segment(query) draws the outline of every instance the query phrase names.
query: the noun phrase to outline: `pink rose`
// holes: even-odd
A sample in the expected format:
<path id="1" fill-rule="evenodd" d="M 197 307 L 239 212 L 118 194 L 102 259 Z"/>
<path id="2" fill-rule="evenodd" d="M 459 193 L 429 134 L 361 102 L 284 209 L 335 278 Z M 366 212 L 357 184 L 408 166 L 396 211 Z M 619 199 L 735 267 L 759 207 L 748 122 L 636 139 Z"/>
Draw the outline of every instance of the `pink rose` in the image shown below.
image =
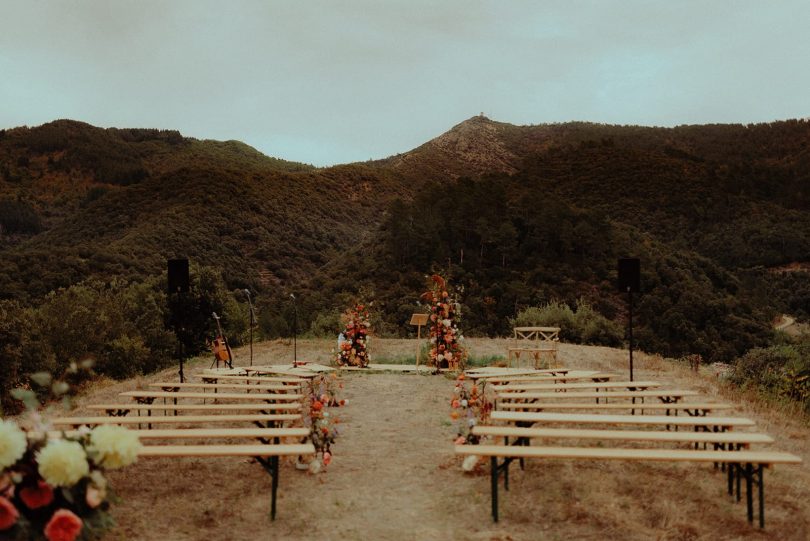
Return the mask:
<path id="1" fill-rule="evenodd" d="M 5 530 L 11 528 L 17 521 L 19 517 L 19 513 L 15 506 L 5 497 L 0 496 L 0 530 Z"/>
<path id="2" fill-rule="evenodd" d="M 37 509 L 49 505 L 54 499 L 53 489 L 49 484 L 42 480 L 39 480 L 36 486 L 22 488 L 19 493 L 20 498 L 27 507 L 31 509 Z"/>
<path id="3" fill-rule="evenodd" d="M 82 522 L 80 518 L 72 512 L 66 509 L 58 509 L 44 528 L 44 533 L 48 541 L 74 541 L 78 536 L 82 528 Z"/>

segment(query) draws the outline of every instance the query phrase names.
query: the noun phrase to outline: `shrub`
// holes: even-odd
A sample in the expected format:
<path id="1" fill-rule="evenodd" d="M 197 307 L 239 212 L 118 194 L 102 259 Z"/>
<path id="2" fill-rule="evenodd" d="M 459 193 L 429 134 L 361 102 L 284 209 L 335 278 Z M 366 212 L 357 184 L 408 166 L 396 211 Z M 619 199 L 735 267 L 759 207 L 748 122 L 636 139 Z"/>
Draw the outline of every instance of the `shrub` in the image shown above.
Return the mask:
<path id="1" fill-rule="evenodd" d="M 529 307 L 519 312 L 516 317 L 509 320 L 512 326 L 555 326 L 560 327 L 560 336 L 561 340 L 570 342 L 597 345 L 612 346 L 619 346 L 622 342 L 622 331 L 618 324 L 606 318 L 594 310 L 591 304 L 581 298 L 577 305 L 577 312 L 572 311 L 568 304 L 554 301 L 540 307 Z"/>

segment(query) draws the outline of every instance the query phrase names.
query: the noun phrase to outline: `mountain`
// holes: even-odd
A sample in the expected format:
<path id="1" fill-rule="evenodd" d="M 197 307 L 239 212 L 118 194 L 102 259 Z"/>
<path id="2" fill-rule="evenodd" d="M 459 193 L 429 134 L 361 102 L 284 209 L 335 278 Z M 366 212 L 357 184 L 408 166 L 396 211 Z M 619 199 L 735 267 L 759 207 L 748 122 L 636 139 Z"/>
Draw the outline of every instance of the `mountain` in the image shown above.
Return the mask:
<path id="1" fill-rule="evenodd" d="M 240 142 L 199 141 L 170 130 L 100 128 L 65 119 L 33 128 L 0 130 L 0 298 L 38 306 L 49 292 L 95 278 L 106 281 L 114 277 L 133 283 L 163 276 L 167 257 L 189 256 L 194 264 L 220 269 L 228 289 L 251 288 L 259 299 L 262 330 L 267 336 L 288 333 L 295 309 L 300 329 L 328 329 L 352 295 L 375 297 L 379 331 L 401 334 L 428 272 L 441 271 L 463 290 L 465 324 L 470 333 L 504 334 L 518 309 L 559 299 L 574 307 L 584 302 L 618 324 L 624 319 L 624 298 L 614 291 L 616 257 L 641 257 L 645 291 L 638 303 L 641 347 L 673 356 L 694 352 L 723 361 L 769 339 L 769 319 L 784 311 L 804 320 L 810 313 L 810 284 L 807 273 L 769 271 L 810 260 L 810 121 L 797 120 L 751 125 L 716 125 L 663 128 L 575 123 L 517 126 L 475 116 L 411 151 L 381 160 L 323 168 L 271 158 Z M 290 291 L 301 293 L 297 307 L 287 302 Z"/>

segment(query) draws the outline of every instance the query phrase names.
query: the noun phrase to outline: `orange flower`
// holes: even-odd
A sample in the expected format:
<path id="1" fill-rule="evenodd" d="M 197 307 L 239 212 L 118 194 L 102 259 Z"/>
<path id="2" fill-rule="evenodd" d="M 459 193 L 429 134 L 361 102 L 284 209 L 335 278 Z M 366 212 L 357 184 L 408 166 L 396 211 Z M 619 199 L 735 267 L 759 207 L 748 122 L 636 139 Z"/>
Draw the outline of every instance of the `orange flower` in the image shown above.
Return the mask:
<path id="1" fill-rule="evenodd" d="M 48 505 L 53 501 L 54 497 L 53 490 L 49 484 L 42 480 L 39 480 L 36 486 L 29 486 L 20 490 L 20 498 L 27 507 L 31 509 L 37 509 Z"/>
<path id="2" fill-rule="evenodd" d="M 74 541 L 78 536 L 82 528 L 82 522 L 80 518 L 72 512 L 66 509 L 58 509 L 44 528 L 44 533 L 48 541 Z"/>
<path id="3" fill-rule="evenodd" d="M 450 417 L 454 420 L 458 419 L 459 417 L 459 413 L 456 411 L 452 411 L 450 415 Z"/>
<path id="4" fill-rule="evenodd" d="M 323 404 L 319 401 L 317 400 L 312 403 L 312 408 L 317 411 L 319 411 L 323 408 Z"/>
<path id="5" fill-rule="evenodd" d="M 463 373 L 459 374 L 459 375 L 457 379 L 460 380 L 464 380 L 465 378 L 465 377 L 464 373 Z"/>
<path id="6" fill-rule="evenodd" d="M 17 521 L 19 517 L 19 513 L 15 506 L 5 497 L 0 496 L 0 531 L 11 528 Z"/>

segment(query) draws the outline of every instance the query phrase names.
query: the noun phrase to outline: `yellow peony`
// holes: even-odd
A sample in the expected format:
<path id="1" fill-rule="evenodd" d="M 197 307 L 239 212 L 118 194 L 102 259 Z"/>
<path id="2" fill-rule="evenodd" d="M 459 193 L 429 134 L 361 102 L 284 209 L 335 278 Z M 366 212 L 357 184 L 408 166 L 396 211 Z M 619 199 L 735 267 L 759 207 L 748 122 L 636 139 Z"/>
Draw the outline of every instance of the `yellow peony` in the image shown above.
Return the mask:
<path id="1" fill-rule="evenodd" d="M 71 487 L 89 473 L 89 466 L 84 448 L 79 442 L 66 440 L 53 440 L 48 443 L 36 456 L 40 474 L 45 481 L 54 486 Z"/>
<path id="2" fill-rule="evenodd" d="M 114 469 L 130 465 L 135 462 L 142 446 L 136 434 L 124 427 L 113 425 L 103 425 L 94 429 L 90 436 L 89 450 L 94 456 L 96 463 L 105 468 Z"/>
<path id="3" fill-rule="evenodd" d="M 27 439 L 25 433 L 12 421 L 0 420 L 0 469 L 3 469 L 16 463 L 24 454 L 27 448 Z"/>

